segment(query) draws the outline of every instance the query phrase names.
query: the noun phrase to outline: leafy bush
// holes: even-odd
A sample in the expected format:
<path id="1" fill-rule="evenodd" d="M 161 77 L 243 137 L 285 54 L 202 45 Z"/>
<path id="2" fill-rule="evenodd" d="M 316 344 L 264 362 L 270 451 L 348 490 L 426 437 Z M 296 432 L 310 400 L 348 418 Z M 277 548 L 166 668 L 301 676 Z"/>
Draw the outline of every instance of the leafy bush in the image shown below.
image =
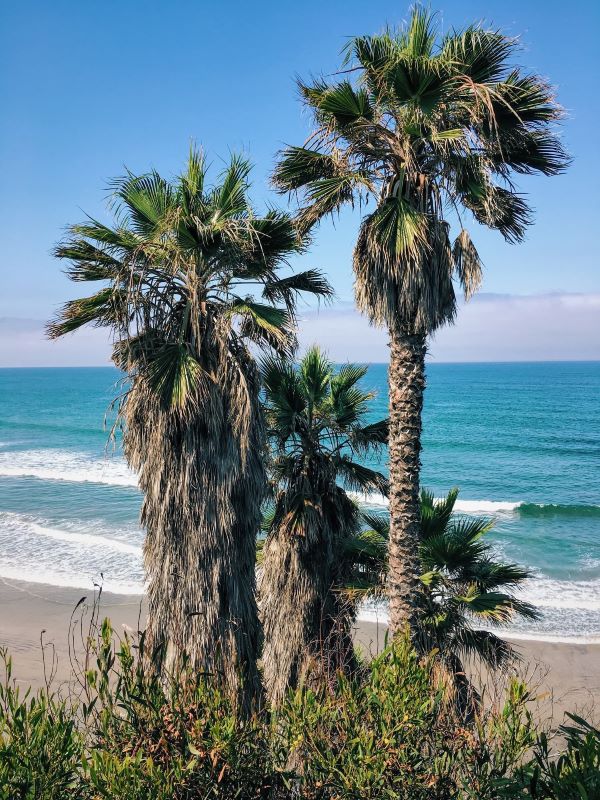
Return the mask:
<path id="1" fill-rule="evenodd" d="M 4 667 L 4 679 L 0 684 L 0 800 L 66 800 L 80 797 L 80 767 L 83 750 L 83 739 L 77 728 L 70 708 L 42 690 L 33 695 L 28 691 L 22 695 L 12 680 L 12 663 L 5 650 L 0 650 L 0 661 Z"/>
<path id="2" fill-rule="evenodd" d="M 600 797 L 600 730 L 575 714 L 566 714 L 575 725 L 563 724 L 557 731 L 565 738 L 566 748 L 556 759 L 551 754 L 548 738 L 545 733 L 540 734 L 536 744 L 533 761 L 529 763 L 523 771 L 525 776 L 524 787 L 531 797 L 540 800 L 593 800 Z"/>
<path id="3" fill-rule="evenodd" d="M 322 800 L 369 800 L 437 798 L 441 800 L 452 798 L 495 798 L 497 788 L 521 761 L 534 740 L 531 716 L 525 710 L 527 694 L 522 684 L 514 682 L 501 715 L 490 714 L 480 719 L 475 727 L 464 727 L 455 712 L 455 705 L 447 699 L 448 686 L 433 657 L 420 661 L 406 639 L 400 639 L 372 663 L 367 681 L 354 681 L 341 677 L 335 694 L 304 690 L 294 694 L 280 712 L 280 733 L 285 740 L 284 761 L 302 764 L 300 785 L 303 797 Z"/>
<path id="4" fill-rule="evenodd" d="M 168 683 L 146 669 L 142 641 L 136 646 L 127 638 L 116 643 L 109 622 L 104 621 L 97 641 L 91 643 L 81 680 L 82 696 L 76 705 L 46 691 L 21 696 L 11 681 L 11 663 L 5 654 L 6 676 L 0 687 L 0 800 L 265 800 L 518 800 L 591 800 L 600 796 L 600 731 L 578 717 L 560 730 L 566 747 L 560 756 L 552 757 L 547 736 L 537 731 L 527 707 L 528 689 L 518 681 L 511 682 L 503 709 L 480 713 L 469 726 L 463 722 L 450 695 L 453 685 L 435 655 L 418 657 L 407 639 L 400 638 L 355 677 L 340 676 L 334 686 L 317 690 L 302 688 L 290 695 L 275 713 L 265 708 L 250 717 L 242 715 L 209 675 L 198 675 L 185 668 Z"/>
<path id="5" fill-rule="evenodd" d="M 110 624 L 104 621 L 96 657 L 96 668 L 86 674 L 87 694 L 84 713 L 93 746 L 84 760 L 84 773 L 96 797 L 114 800 L 173 800 L 208 797 L 247 800 L 266 797 L 273 787 L 268 727 L 261 716 L 241 717 L 231 699 L 208 676 L 195 674 L 185 668 L 165 686 L 163 679 L 145 669 L 143 657 L 135 657 L 131 643 L 126 637 L 115 652 Z"/>

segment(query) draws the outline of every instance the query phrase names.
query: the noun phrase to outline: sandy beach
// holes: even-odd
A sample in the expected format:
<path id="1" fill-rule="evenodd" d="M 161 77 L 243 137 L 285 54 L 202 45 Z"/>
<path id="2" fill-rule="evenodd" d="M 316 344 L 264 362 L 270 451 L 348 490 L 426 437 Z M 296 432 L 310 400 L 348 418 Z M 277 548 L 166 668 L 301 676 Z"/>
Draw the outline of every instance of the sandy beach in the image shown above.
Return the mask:
<path id="1" fill-rule="evenodd" d="M 93 591 L 0 579 L 0 647 L 7 648 L 13 659 L 13 676 L 23 688 L 42 685 L 44 680 L 44 659 L 40 642 L 45 642 L 46 672 L 54 662 L 56 666 L 55 685 L 65 682 L 70 676 L 69 645 L 69 626 L 72 622 L 76 642 L 81 640 L 81 619 L 85 631 L 94 597 Z M 525 640 L 513 640 L 513 644 L 521 654 L 522 660 L 518 670 L 534 688 L 536 714 L 559 725 L 566 711 L 576 711 L 596 720 L 600 717 L 600 644 L 571 643 Z M 145 618 L 142 597 L 102 593 L 100 618 L 109 617 L 116 632 L 136 631 Z M 373 654 L 383 645 L 387 626 L 360 620 L 356 630 L 356 641 L 365 652 Z M 82 597 L 88 598 L 74 611 Z"/>

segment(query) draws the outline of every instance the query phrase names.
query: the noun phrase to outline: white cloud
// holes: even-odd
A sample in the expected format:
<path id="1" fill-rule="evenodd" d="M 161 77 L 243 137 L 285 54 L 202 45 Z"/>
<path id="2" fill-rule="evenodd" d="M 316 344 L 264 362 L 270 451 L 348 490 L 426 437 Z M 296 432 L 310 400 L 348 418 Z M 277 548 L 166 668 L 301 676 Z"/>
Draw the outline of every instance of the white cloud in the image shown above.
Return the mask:
<path id="1" fill-rule="evenodd" d="M 106 330 L 90 328 L 65 336 L 58 340 L 49 340 L 45 334 L 45 323 L 39 320 L 15 318 L 0 318 L 0 367 L 34 367 L 79 366 L 104 366 L 110 364 L 110 341 Z"/>
<path id="2" fill-rule="evenodd" d="M 522 296 L 481 294 L 461 306 L 456 323 L 437 332 L 430 342 L 429 357 L 436 361 L 524 361 L 547 360 L 600 360 L 600 294 L 555 294 Z M 325 308 L 306 314 L 302 320 L 300 340 L 303 348 L 317 341 L 338 361 L 388 361 L 386 331 L 375 329 L 351 307 Z"/>
<path id="3" fill-rule="evenodd" d="M 547 360 L 600 360 L 600 293 L 592 294 L 499 295 L 482 294 L 460 307 L 456 324 L 441 329 L 430 342 L 430 359 L 437 361 L 524 361 Z M 106 331 L 95 329 L 84 330 L 56 341 L 47 341 L 42 321 L 0 317 L 0 366 L 86 366 L 110 364 L 110 343 Z M 348 303 L 305 312 L 300 319 L 300 341 L 302 349 L 317 342 L 337 361 L 382 362 L 388 359 L 387 332 L 374 328 Z"/>

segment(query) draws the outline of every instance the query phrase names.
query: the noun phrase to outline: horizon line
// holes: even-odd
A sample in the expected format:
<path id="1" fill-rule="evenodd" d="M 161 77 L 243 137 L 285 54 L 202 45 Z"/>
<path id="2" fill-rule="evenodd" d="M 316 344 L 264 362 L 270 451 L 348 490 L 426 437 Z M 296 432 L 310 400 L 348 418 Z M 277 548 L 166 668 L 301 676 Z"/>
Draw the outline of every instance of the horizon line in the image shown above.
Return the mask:
<path id="1" fill-rule="evenodd" d="M 600 358 L 582 358 L 578 359 L 544 359 L 494 360 L 490 361 L 482 360 L 455 361 L 451 360 L 432 360 L 426 361 L 426 365 L 502 365 L 525 364 L 600 364 Z M 0 370 L 21 370 L 45 369 L 49 370 L 58 369 L 119 369 L 112 364 L 90 365 L 50 365 L 6 366 L 0 366 Z M 349 360 L 333 361 L 334 364 L 340 364 L 353 363 L 372 366 L 388 366 L 390 361 L 367 361 L 359 360 L 353 361 Z"/>

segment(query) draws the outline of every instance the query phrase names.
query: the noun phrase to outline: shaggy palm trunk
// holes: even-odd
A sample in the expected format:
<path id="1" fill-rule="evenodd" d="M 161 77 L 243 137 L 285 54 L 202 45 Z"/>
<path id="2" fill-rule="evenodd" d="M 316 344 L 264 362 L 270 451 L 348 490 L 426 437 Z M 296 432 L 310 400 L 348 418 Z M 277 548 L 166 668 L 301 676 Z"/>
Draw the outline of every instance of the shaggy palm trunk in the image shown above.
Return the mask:
<path id="1" fill-rule="evenodd" d="M 420 532 L 420 460 L 423 398 L 425 383 L 424 360 L 427 340 L 423 334 L 411 334 L 399 327 L 390 329 L 389 403 L 390 409 L 389 447 L 390 497 L 389 573 L 388 585 L 391 633 L 396 634 L 408 625 L 412 633 L 416 632 L 421 572 L 418 555 Z"/>
<path id="2" fill-rule="evenodd" d="M 265 686 L 270 702 L 275 706 L 282 701 L 288 689 L 304 684 L 314 685 L 333 682 L 339 671 L 350 672 L 355 665 L 350 623 L 351 619 L 336 588 L 339 584 L 334 533 L 328 523 L 314 524 L 304 535 L 291 535 L 283 526 L 271 533 L 265 545 L 263 570 L 260 589 L 260 601 L 264 635 L 264 645 L 262 663 Z"/>
<path id="3" fill-rule="evenodd" d="M 220 385 L 214 385 L 196 413 L 183 419 L 172 411 L 164 410 L 144 392 L 133 392 L 127 402 L 124 446 L 129 462 L 139 470 L 139 483 L 144 495 L 141 519 L 147 530 L 144 553 L 148 590 L 148 618 L 145 650 L 165 675 L 173 675 L 185 660 L 193 669 L 214 675 L 220 685 L 233 694 L 242 708 L 249 711 L 260 692 L 257 662 L 259 643 L 259 625 L 255 594 L 255 546 L 265 488 L 265 475 L 261 457 L 263 448 L 263 427 L 256 395 L 249 397 L 248 427 L 243 441 L 232 419 L 231 404 L 237 375 L 225 369 Z"/>

